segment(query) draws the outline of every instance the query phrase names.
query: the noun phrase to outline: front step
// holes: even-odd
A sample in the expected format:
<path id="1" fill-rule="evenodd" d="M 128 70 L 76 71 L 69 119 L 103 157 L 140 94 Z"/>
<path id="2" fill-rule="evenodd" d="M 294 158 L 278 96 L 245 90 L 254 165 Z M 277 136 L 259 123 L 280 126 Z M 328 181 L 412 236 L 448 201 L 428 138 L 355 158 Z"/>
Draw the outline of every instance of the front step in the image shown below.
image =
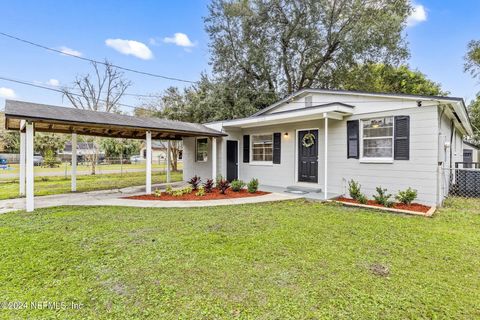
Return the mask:
<path id="1" fill-rule="evenodd" d="M 287 192 L 294 193 L 299 193 L 303 194 L 310 193 L 321 193 L 322 191 L 323 190 L 319 187 L 315 187 L 299 186 L 287 186 Z"/>

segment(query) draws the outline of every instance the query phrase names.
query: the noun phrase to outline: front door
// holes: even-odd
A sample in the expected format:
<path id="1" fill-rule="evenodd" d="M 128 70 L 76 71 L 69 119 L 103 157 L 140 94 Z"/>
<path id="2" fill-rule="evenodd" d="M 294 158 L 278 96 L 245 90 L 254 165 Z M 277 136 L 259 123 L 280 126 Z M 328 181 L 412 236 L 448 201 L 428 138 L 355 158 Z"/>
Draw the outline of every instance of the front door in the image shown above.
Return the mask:
<path id="1" fill-rule="evenodd" d="M 307 182 L 318 183 L 318 130 L 303 130 L 298 132 L 298 182 Z"/>
<path id="2" fill-rule="evenodd" d="M 238 141 L 228 140 L 227 141 L 227 179 L 228 181 L 232 181 L 236 179 L 238 179 Z"/>

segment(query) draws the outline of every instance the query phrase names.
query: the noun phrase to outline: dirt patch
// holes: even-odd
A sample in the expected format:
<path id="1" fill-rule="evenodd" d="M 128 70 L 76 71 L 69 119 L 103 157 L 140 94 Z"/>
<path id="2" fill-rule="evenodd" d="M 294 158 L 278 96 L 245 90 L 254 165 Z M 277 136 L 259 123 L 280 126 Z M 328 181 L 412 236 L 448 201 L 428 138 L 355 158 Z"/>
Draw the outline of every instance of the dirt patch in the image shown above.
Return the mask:
<path id="1" fill-rule="evenodd" d="M 386 266 L 382 264 L 376 263 L 374 263 L 369 266 L 370 273 L 371 271 L 374 275 L 384 277 L 389 276 L 390 272 L 388 266 Z"/>
<path id="2" fill-rule="evenodd" d="M 213 189 L 211 193 L 207 193 L 203 196 L 197 196 L 195 190 L 191 193 L 180 196 L 175 196 L 167 194 L 163 191 L 159 197 L 152 195 L 144 195 L 125 197 L 122 199 L 145 200 L 170 201 L 194 201 L 211 200 L 230 199 L 237 198 L 252 197 L 264 195 L 269 194 L 269 192 L 258 191 L 254 193 L 249 193 L 247 190 L 243 189 L 237 192 L 231 190 L 227 190 L 225 194 L 221 194 L 218 189 Z"/>
<path id="3" fill-rule="evenodd" d="M 401 203 L 395 203 L 392 208 L 401 210 L 405 210 L 424 213 L 427 213 L 431 207 L 416 203 L 411 203 L 413 204 L 408 205 Z M 356 200 L 352 199 L 343 197 L 340 197 L 335 200 L 342 202 L 359 204 L 360 203 Z M 374 206 L 382 208 L 386 208 L 384 206 L 377 203 L 373 200 L 368 200 L 367 205 Z"/>

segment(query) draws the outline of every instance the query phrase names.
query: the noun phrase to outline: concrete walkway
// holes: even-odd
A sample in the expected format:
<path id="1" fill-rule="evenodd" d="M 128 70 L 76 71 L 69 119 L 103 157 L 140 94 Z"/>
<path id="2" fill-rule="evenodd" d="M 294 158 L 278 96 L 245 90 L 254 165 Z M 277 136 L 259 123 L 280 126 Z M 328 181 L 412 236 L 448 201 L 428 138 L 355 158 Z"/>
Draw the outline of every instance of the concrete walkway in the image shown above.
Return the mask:
<path id="1" fill-rule="evenodd" d="M 35 197 L 35 208 L 43 208 L 59 206 L 116 206 L 139 207 L 170 208 L 168 207 L 202 207 L 266 202 L 288 200 L 302 198 L 302 196 L 285 193 L 276 192 L 265 195 L 254 197 L 230 199 L 194 201 L 173 201 L 143 200 L 121 199 L 125 197 L 144 194 L 144 187 L 131 187 L 121 189 L 78 193 L 74 193 Z M 25 209 L 25 199 L 23 198 L 0 200 L 0 214 Z M 174 188 L 179 187 L 185 184 L 184 182 L 171 183 Z M 158 185 L 154 185 L 153 189 L 157 188 L 164 189 L 167 184 L 162 184 Z"/>

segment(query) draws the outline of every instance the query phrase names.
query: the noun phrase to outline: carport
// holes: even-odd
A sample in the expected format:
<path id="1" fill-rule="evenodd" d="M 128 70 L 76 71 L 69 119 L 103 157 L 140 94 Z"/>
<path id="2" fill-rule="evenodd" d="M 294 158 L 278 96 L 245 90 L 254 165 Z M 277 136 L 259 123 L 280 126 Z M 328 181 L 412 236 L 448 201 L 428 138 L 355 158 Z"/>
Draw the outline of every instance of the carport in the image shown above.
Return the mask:
<path id="1" fill-rule="evenodd" d="M 216 147 L 216 138 L 227 135 L 200 124 L 191 123 L 155 118 L 149 118 L 137 117 L 113 113 L 100 112 L 11 100 L 7 100 L 5 106 L 5 129 L 10 130 L 20 131 L 20 161 L 19 194 L 26 197 L 26 211 L 34 211 L 34 138 L 35 132 L 42 132 L 72 134 L 72 158 L 71 181 L 71 191 L 76 192 L 76 175 L 77 159 L 76 155 L 77 141 L 77 135 L 84 135 L 117 138 L 142 139 L 146 141 L 146 169 L 145 192 L 149 195 L 152 191 L 151 175 L 152 171 L 152 139 L 167 140 L 167 183 L 170 182 L 170 156 L 171 140 L 179 140 L 185 137 L 207 137 L 212 139 L 212 145 Z M 216 164 L 213 160 L 212 167 L 212 174 L 216 177 Z M 217 148 L 213 148 L 212 153 L 213 159 L 216 159 Z"/>

